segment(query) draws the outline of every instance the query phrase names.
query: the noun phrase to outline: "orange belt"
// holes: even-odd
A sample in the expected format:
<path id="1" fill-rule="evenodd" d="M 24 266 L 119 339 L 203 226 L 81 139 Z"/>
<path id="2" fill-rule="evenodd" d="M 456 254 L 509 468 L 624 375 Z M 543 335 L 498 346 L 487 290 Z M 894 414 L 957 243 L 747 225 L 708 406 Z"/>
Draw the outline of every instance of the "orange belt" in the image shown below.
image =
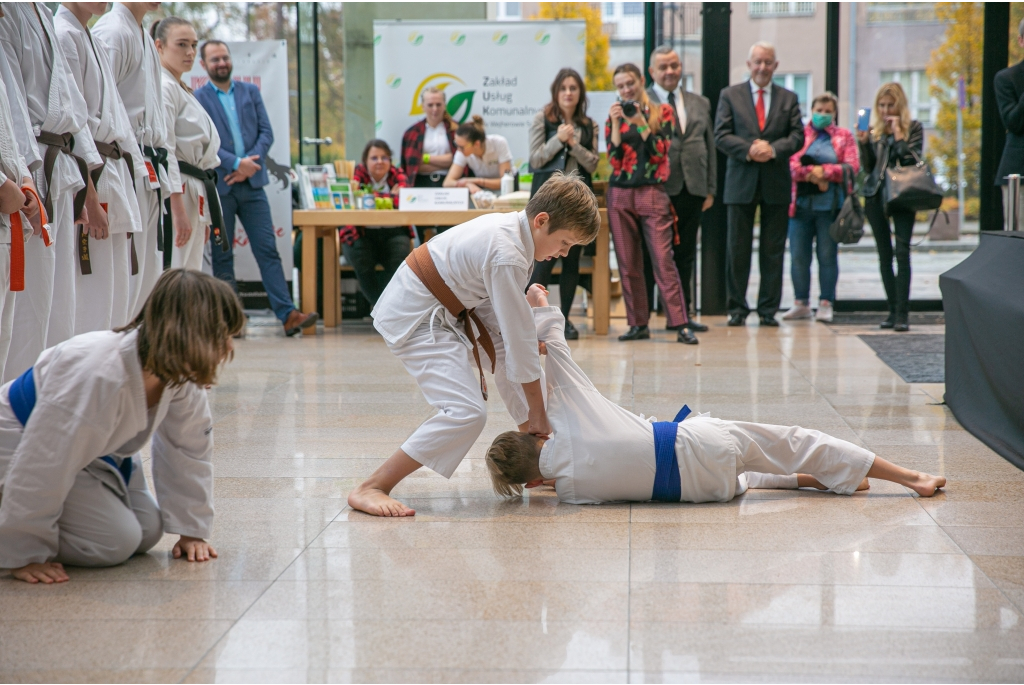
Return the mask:
<path id="1" fill-rule="evenodd" d="M 25 291 L 25 275 L 24 236 L 21 212 L 16 212 L 10 215 L 11 229 L 11 256 L 10 291 L 15 292 Z M 41 224 L 45 226 L 48 221 L 43 204 L 38 195 L 32 188 L 23 187 L 22 191 L 35 197 L 40 213 Z M 45 227 L 42 232 L 42 237 L 46 246 L 50 246 L 51 242 Z"/>
<path id="2" fill-rule="evenodd" d="M 410 253 L 406 260 L 406 264 L 423 283 L 431 294 L 447 309 L 450 314 L 463 324 L 479 371 L 481 388 L 484 400 L 488 397 L 486 381 L 483 372 L 478 346 L 478 339 L 473 330 L 474 322 L 479 333 L 479 340 L 491 362 L 491 372 L 495 371 L 495 349 L 489 333 L 472 309 L 467 309 L 441 277 L 427 248 L 425 242 Z"/>

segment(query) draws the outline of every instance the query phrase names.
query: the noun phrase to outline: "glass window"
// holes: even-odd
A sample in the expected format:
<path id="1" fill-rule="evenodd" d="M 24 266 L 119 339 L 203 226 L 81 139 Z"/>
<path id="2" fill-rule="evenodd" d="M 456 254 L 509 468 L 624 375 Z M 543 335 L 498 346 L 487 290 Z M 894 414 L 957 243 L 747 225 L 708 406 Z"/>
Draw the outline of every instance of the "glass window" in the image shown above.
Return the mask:
<path id="1" fill-rule="evenodd" d="M 804 121 L 806 122 L 809 116 L 809 103 L 813 97 L 812 88 L 812 75 L 808 73 L 793 74 L 795 73 L 784 74 L 776 73 L 773 78 L 775 84 L 792 91 L 797 94 Z"/>
<path id="2" fill-rule="evenodd" d="M 634 15 L 643 15 L 643 2 L 624 2 L 622 5 L 623 15 L 629 16 Z"/>
<path id="3" fill-rule="evenodd" d="M 748 4 L 749 16 L 753 18 L 758 17 L 783 17 L 812 16 L 815 11 L 815 2 L 752 2 Z"/>
<path id="4" fill-rule="evenodd" d="M 603 18 L 607 20 L 613 18 L 616 14 L 616 3 L 612 2 L 606 2 L 602 4 Z"/>
<path id="5" fill-rule="evenodd" d="M 521 13 L 521 3 L 517 2 L 498 2 L 498 20 L 518 20 L 522 18 Z"/>

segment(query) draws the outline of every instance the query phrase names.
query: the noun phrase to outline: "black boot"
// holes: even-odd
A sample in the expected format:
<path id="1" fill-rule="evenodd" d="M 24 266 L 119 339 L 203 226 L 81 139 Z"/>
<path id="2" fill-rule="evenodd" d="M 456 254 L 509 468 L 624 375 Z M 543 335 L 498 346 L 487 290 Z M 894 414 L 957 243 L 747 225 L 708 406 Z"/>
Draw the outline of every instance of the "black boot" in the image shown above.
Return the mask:
<path id="1" fill-rule="evenodd" d="M 884 329 L 890 329 L 894 328 L 896 320 L 896 313 L 894 308 L 890 307 L 889 315 L 884 321 L 880 323 L 879 328 Z"/>
<path id="2" fill-rule="evenodd" d="M 577 330 L 570 321 L 566 318 L 565 325 L 564 336 L 566 340 L 576 340 L 579 338 L 579 334 Z"/>
<path id="3" fill-rule="evenodd" d="M 909 331 L 909 316 L 907 303 L 904 302 L 897 306 L 893 329 L 897 332 L 904 332 Z"/>

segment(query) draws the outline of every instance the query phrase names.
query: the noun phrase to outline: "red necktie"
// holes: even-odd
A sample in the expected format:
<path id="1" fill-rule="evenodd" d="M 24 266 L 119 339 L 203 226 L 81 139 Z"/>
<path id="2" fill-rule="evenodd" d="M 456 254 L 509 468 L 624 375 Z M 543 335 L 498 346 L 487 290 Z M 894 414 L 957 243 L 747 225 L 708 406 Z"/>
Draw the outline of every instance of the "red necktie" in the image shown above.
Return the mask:
<path id="1" fill-rule="evenodd" d="M 758 95 L 756 105 L 755 107 L 759 125 L 759 128 L 762 132 L 765 128 L 765 109 L 763 96 L 764 90 L 762 89 L 757 90 Z"/>

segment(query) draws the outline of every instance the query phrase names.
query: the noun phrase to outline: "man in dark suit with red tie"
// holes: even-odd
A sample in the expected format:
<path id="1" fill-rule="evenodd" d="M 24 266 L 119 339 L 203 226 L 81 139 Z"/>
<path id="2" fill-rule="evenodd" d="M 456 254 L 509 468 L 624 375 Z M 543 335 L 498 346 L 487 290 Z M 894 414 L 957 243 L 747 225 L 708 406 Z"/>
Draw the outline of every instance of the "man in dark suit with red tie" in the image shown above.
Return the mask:
<path id="1" fill-rule="evenodd" d="M 804 139 L 800 108 L 796 94 L 773 83 L 771 78 L 778 66 L 774 47 L 767 43 L 756 43 L 750 50 L 747 63 L 750 74 L 749 81 L 722 89 L 717 109 L 714 134 L 716 146 L 728 157 L 723 200 L 727 206 L 728 226 L 726 282 L 730 326 L 742 326 L 751 310 L 747 305 L 746 294 L 750 271 L 755 213 L 760 207 L 760 230 L 759 253 L 760 281 L 757 310 L 762 326 L 779 326 L 775 316 L 781 301 L 783 265 L 788 223 L 788 206 L 791 200 L 791 181 L 789 158 L 802 148 Z"/>

